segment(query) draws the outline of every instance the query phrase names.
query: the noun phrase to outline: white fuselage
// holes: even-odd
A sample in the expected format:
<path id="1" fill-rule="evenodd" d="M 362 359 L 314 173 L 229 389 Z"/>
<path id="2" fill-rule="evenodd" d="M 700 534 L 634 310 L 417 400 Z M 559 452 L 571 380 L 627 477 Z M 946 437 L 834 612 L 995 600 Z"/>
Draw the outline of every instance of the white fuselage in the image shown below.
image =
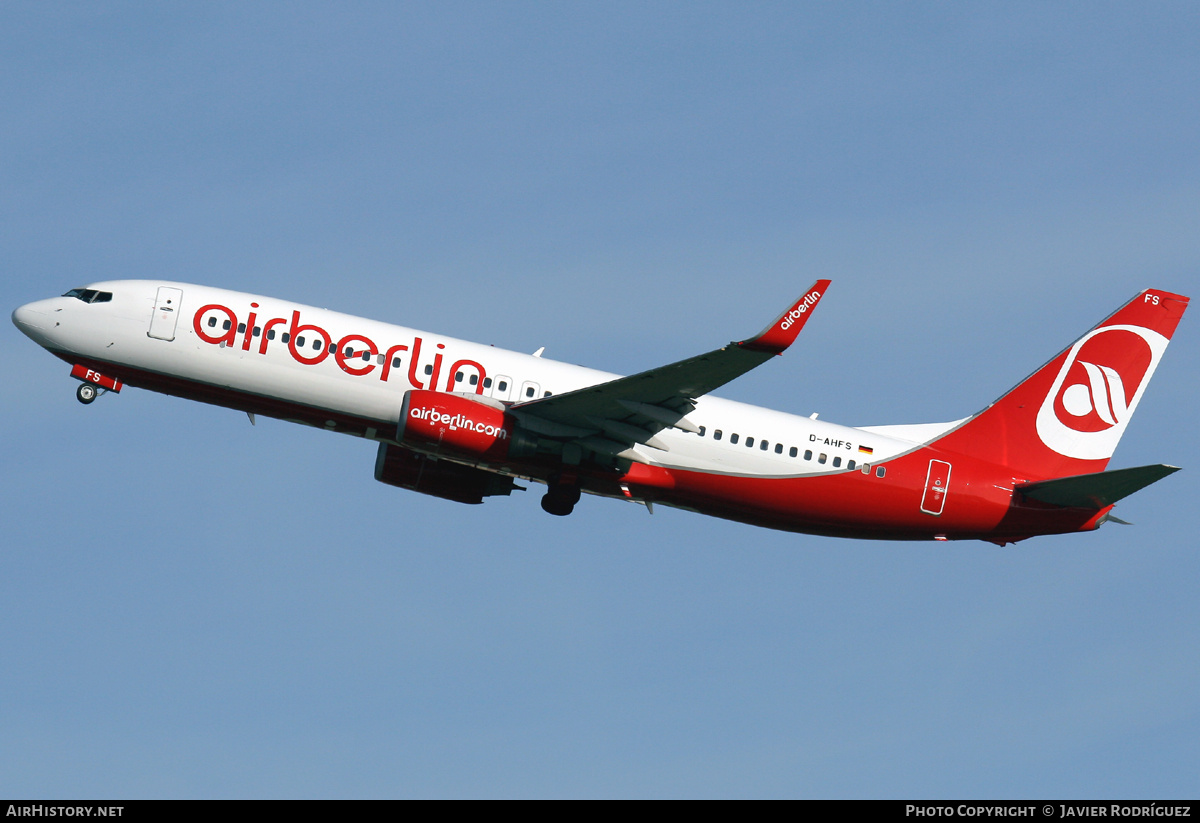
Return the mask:
<path id="1" fill-rule="evenodd" d="M 610 381 L 618 375 L 287 301 L 210 287 L 157 281 L 116 281 L 91 284 L 86 288 L 113 294 L 110 301 L 90 304 L 69 296 L 31 303 L 14 312 L 14 321 L 32 338 L 67 361 L 119 365 L 153 377 L 172 378 L 161 390 L 244 409 L 248 403 L 229 401 L 235 396 L 273 401 L 260 409 L 263 413 L 388 441 L 393 440 L 405 392 L 413 388 L 474 394 L 510 404 Z M 874 463 L 915 449 L 923 441 L 952 426 L 856 429 L 705 395 L 687 417 L 705 431 L 700 435 L 669 428 L 657 435 L 667 449 L 635 446 L 640 461 L 649 465 L 744 476 L 787 477 L 843 472 L 857 464 Z M 179 293 L 166 314 L 155 304 L 165 288 Z M 342 425 L 348 417 L 365 422 L 361 427 Z"/>
<path id="2" fill-rule="evenodd" d="M 550 515 L 569 515 L 582 493 L 662 504 L 782 530 L 877 539 L 983 539 L 1003 544 L 1035 535 L 1095 530 L 1117 500 L 1175 470 L 1164 465 L 1104 472 L 1118 438 L 1188 304 L 1186 296 L 1146 289 L 977 415 L 953 423 L 850 428 L 705 395 L 783 352 L 794 342 L 830 283 L 820 279 L 758 335 L 626 377 L 267 297 L 196 285 L 150 281 L 107 281 L 15 309 L 12 320 L 24 333 L 71 365 L 81 403 L 126 384 L 309 425 L 378 441 L 375 478 L 395 487 L 469 504 L 511 493 L 520 477 L 547 484 L 541 507 Z"/>

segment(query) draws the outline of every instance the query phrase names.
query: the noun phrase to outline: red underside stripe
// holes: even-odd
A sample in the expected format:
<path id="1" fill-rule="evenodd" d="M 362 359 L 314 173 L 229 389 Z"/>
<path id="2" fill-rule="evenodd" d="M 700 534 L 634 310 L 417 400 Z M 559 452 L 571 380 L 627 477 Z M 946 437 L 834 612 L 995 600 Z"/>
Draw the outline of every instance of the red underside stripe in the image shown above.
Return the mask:
<path id="1" fill-rule="evenodd" d="M 885 480 L 856 470 L 811 476 L 781 477 L 750 477 L 637 465 L 627 474 L 597 471 L 579 472 L 584 489 L 608 496 L 625 498 L 624 484 L 633 498 L 677 506 L 736 521 L 788 531 L 850 537 L 929 540 L 944 534 L 951 538 L 1014 539 L 1035 535 L 1076 531 L 1094 521 L 1097 512 L 1038 506 L 1011 507 L 1001 493 L 989 501 L 949 487 L 941 517 L 920 512 L 922 495 L 931 456 L 947 457 L 927 448 L 888 461 Z M 87 366 L 135 387 L 251 413 L 366 436 L 369 428 L 386 437 L 394 434 L 395 421 L 380 421 L 106 362 L 55 352 L 62 360 Z M 559 469 L 551 461 L 541 460 L 504 466 L 513 473 L 545 480 Z M 953 457 L 955 477 L 970 471 L 967 458 Z"/>

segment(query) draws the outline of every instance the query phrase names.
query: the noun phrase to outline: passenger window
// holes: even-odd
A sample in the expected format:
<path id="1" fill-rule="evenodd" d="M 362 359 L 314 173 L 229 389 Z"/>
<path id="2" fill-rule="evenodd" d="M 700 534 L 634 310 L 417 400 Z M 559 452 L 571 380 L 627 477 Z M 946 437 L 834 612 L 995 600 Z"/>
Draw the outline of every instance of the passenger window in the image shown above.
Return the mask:
<path id="1" fill-rule="evenodd" d="M 240 323 L 237 328 L 238 334 L 242 334 L 246 332 L 246 327 L 245 323 Z"/>
<path id="2" fill-rule="evenodd" d="M 723 435 L 722 430 L 714 430 L 714 441 L 720 441 Z"/>
<path id="3" fill-rule="evenodd" d="M 810 450 L 806 450 L 804 454 L 804 459 L 807 461 L 811 461 L 814 453 Z"/>
<path id="4" fill-rule="evenodd" d="M 227 331 L 231 329 L 231 321 L 227 319 L 223 322 L 222 326 L 223 330 Z"/>
<path id="5" fill-rule="evenodd" d="M 827 456 L 825 453 L 821 453 L 818 458 L 818 464 L 825 464 L 827 461 Z"/>
<path id="6" fill-rule="evenodd" d="M 789 456 L 793 458 L 797 457 L 798 453 L 798 448 L 793 446 L 789 450 Z"/>
<path id="7" fill-rule="evenodd" d="M 478 374 L 473 374 L 470 376 L 469 383 L 473 386 L 478 385 L 479 379 Z"/>
<path id="8" fill-rule="evenodd" d="M 862 473 L 869 476 L 871 467 L 870 464 L 863 464 L 861 468 Z"/>
<path id="9" fill-rule="evenodd" d="M 274 329 L 269 329 L 267 332 L 267 336 L 268 340 L 274 340 L 276 337 L 276 333 Z"/>
<path id="10" fill-rule="evenodd" d="M 428 376 L 432 374 L 432 365 L 426 365 L 424 369 L 424 374 Z"/>
<path id="11" fill-rule="evenodd" d="M 313 349 L 317 351 L 321 350 L 323 346 L 323 342 L 320 338 L 316 338 L 313 342 Z"/>
<path id="12" fill-rule="evenodd" d="M 730 435 L 730 442 L 733 444 L 737 444 L 739 440 L 739 436 L 736 432 Z"/>
<path id="13" fill-rule="evenodd" d="M 399 368 L 401 364 L 401 358 L 397 357 L 393 357 L 392 362 L 392 368 Z"/>
<path id="14" fill-rule="evenodd" d="M 507 381 L 500 381 L 497 387 L 499 391 L 503 392 L 507 391 Z"/>
<path id="15" fill-rule="evenodd" d="M 534 387 L 530 386 L 526 388 L 525 395 L 530 398 L 534 397 L 535 392 Z"/>
<path id="16" fill-rule="evenodd" d="M 217 324 L 217 317 L 210 317 L 208 320 L 208 326 L 214 329 Z"/>
<path id="17" fill-rule="evenodd" d="M 484 389 L 490 389 L 493 383 L 492 378 L 488 377 L 484 379 Z"/>
<path id="18" fill-rule="evenodd" d="M 370 360 L 370 354 L 369 350 L 364 350 L 361 354 L 361 359 L 365 362 Z"/>
<path id="19" fill-rule="evenodd" d="M 290 332 L 284 332 L 281 338 L 282 342 L 285 344 L 289 343 L 290 339 Z"/>
<path id="20" fill-rule="evenodd" d="M 698 434 L 700 437 L 704 437 L 706 432 L 706 427 L 700 425 Z"/>
<path id="21" fill-rule="evenodd" d="M 550 391 L 545 391 L 543 397 L 548 397 L 552 396 L 553 393 Z"/>
<path id="22" fill-rule="evenodd" d="M 753 437 L 747 437 L 746 443 L 747 447 L 752 448 L 754 444 L 755 441 Z"/>
<path id="23" fill-rule="evenodd" d="M 455 373 L 455 379 L 454 377 L 456 383 L 461 383 L 465 377 L 461 371 Z"/>
<path id="24" fill-rule="evenodd" d="M 782 454 L 783 450 L 783 447 L 781 443 L 777 443 L 775 447 L 775 453 L 778 454 Z"/>
<path id="25" fill-rule="evenodd" d="M 840 467 L 842 462 L 842 457 L 838 456 L 833 459 L 833 467 Z"/>
<path id="26" fill-rule="evenodd" d="M 252 335 L 255 337 L 259 337 L 261 334 L 261 327 L 255 326 L 253 329 Z"/>
<path id="27" fill-rule="evenodd" d="M 886 468 L 882 466 L 878 466 L 876 470 L 876 476 L 880 478 L 884 477 L 886 473 Z"/>
<path id="28" fill-rule="evenodd" d="M 856 465 L 856 461 L 852 459 L 847 461 L 847 469 L 851 471 L 855 469 Z"/>

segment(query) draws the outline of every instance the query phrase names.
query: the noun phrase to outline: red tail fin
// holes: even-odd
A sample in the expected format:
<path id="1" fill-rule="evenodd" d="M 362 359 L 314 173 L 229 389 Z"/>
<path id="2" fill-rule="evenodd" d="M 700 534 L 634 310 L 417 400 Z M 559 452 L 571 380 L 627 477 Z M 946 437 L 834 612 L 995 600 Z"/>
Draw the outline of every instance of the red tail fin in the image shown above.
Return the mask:
<path id="1" fill-rule="evenodd" d="M 993 404 L 938 440 L 936 446 L 1011 467 L 1027 474 L 1048 478 L 1102 471 L 1110 459 L 1183 314 L 1190 298 L 1152 289 L 1142 292 Z"/>

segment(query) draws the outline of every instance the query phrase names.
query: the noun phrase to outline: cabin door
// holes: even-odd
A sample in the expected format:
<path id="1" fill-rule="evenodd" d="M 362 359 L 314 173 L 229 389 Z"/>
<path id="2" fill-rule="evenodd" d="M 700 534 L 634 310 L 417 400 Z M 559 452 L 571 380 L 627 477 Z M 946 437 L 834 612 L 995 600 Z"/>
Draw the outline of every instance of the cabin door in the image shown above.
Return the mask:
<path id="1" fill-rule="evenodd" d="M 921 506 L 921 511 L 934 516 L 940 516 L 943 511 L 952 467 L 950 463 L 939 460 L 930 460 Z"/>
<path id="2" fill-rule="evenodd" d="M 148 335 L 153 338 L 169 341 L 174 340 L 182 293 L 181 289 L 163 286 L 158 289 Z"/>

